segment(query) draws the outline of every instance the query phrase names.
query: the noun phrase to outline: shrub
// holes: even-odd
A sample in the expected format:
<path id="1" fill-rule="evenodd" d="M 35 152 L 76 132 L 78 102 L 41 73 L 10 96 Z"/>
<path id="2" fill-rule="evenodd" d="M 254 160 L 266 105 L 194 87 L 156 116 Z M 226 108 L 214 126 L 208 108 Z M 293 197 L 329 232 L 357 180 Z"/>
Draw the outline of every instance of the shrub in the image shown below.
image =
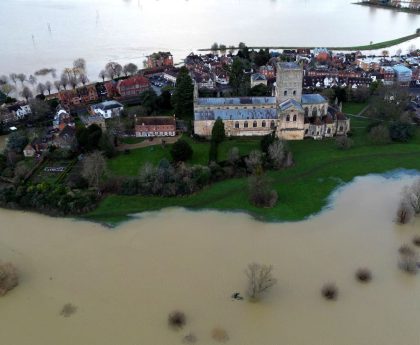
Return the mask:
<path id="1" fill-rule="evenodd" d="M 338 149 L 342 150 L 346 150 L 350 149 L 353 145 L 353 141 L 349 138 L 345 136 L 340 136 L 336 138 L 336 145 Z"/>
<path id="2" fill-rule="evenodd" d="M 415 236 L 412 241 L 412 243 L 416 246 L 420 246 L 420 236 Z"/>
<path id="3" fill-rule="evenodd" d="M 168 325 L 174 328 L 182 328 L 186 323 L 186 317 L 184 313 L 176 310 L 176 311 L 171 312 L 168 317 Z"/>
<path id="4" fill-rule="evenodd" d="M 372 128 L 369 134 L 369 138 L 372 143 L 377 144 L 386 144 L 390 142 L 391 140 L 389 130 L 386 126 L 382 125 L 378 125 L 378 126 Z"/>
<path id="5" fill-rule="evenodd" d="M 399 265 L 400 269 L 408 273 L 412 274 L 416 274 L 418 269 L 417 264 L 417 255 L 413 249 L 409 246 L 408 245 L 404 245 L 399 248 L 399 252 L 400 256 Z"/>
<path id="6" fill-rule="evenodd" d="M 338 289 L 335 284 L 331 283 L 329 283 L 325 285 L 324 286 L 321 291 L 321 292 L 325 299 L 330 300 L 336 300 L 338 296 Z"/>
<path id="7" fill-rule="evenodd" d="M 257 300 L 261 295 L 263 293 L 269 289 L 277 283 L 277 280 L 272 276 L 272 272 L 273 266 L 255 263 L 251 263 L 245 271 L 245 273 L 248 279 L 248 287 L 247 291 L 248 295 L 251 300 Z"/>
<path id="8" fill-rule="evenodd" d="M 195 344 L 197 341 L 197 337 L 192 333 L 190 333 L 186 335 L 183 338 L 183 343 L 190 344 Z"/>
<path id="9" fill-rule="evenodd" d="M 14 288 L 18 285 L 18 276 L 16 268 L 10 263 L 0 263 L 0 296 L 2 296 L 6 294 L 6 293 Z"/>
<path id="10" fill-rule="evenodd" d="M 390 131 L 390 136 L 393 141 L 402 142 L 406 142 L 414 136 L 414 129 L 412 125 L 411 124 L 399 121 L 396 121 L 391 124 L 389 129 Z"/>
<path id="11" fill-rule="evenodd" d="M 174 161 L 176 162 L 189 160 L 192 156 L 193 155 L 193 151 L 190 145 L 185 140 L 181 139 L 180 139 L 173 145 L 171 151 L 171 155 Z"/>
<path id="12" fill-rule="evenodd" d="M 249 195 L 249 199 L 252 204 L 258 207 L 266 207 L 270 208 L 274 206 L 277 202 L 278 198 L 278 194 L 275 190 L 271 189 L 269 183 L 271 182 L 263 175 L 250 176 L 248 181 Z"/>
<path id="13" fill-rule="evenodd" d="M 77 311 L 77 307 L 74 305 L 70 303 L 66 303 L 68 304 L 65 304 L 60 312 L 60 315 L 64 317 L 69 317 Z"/>
<path id="14" fill-rule="evenodd" d="M 396 219 L 399 224 L 406 224 L 410 222 L 414 215 L 414 210 L 412 206 L 405 200 L 402 200 L 397 211 L 397 219 Z"/>
<path id="15" fill-rule="evenodd" d="M 221 328 L 214 328 L 212 331 L 212 338 L 217 341 L 220 342 L 227 342 L 229 339 L 229 337 L 226 331 L 227 330 L 225 330 Z"/>
<path id="16" fill-rule="evenodd" d="M 271 144 L 268 149 L 268 155 L 271 161 L 274 168 L 279 169 L 282 167 L 284 159 L 286 154 L 284 144 L 282 141 L 277 140 Z"/>
<path id="17" fill-rule="evenodd" d="M 367 283 L 367 282 L 371 281 L 372 277 L 372 274 L 370 270 L 365 268 L 361 268 L 356 271 L 356 279 L 361 282 Z"/>

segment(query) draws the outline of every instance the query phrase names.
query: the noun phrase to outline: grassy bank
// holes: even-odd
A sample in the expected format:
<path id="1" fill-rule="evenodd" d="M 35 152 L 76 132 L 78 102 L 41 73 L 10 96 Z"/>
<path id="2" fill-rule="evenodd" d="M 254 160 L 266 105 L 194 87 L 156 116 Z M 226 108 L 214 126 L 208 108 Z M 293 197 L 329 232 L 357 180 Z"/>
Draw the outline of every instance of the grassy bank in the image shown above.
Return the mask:
<path id="1" fill-rule="evenodd" d="M 420 33 L 417 33 L 410 35 L 390 40 L 382 42 L 374 43 L 368 45 L 364 45 L 343 47 L 326 47 L 330 50 L 342 51 L 373 50 L 387 48 L 397 45 L 416 38 L 420 37 Z M 277 50 L 290 49 L 313 49 L 316 47 L 310 46 L 311 47 L 293 46 L 256 46 L 247 48 L 256 50 L 263 49 L 273 49 Z M 200 51 L 211 51 L 211 49 L 206 48 L 204 49 L 197 49 Z M 233 49 L 239 49 L 237 46 Z"/>
<path id="2" fill-rule="evenodd" d="M 195 210 L 202 209 L 210 209 L 226 211 L 244 211 L 258 218 L 269 221 L 290 221 L 301 220 L 319 211 L 326 205 L 328 198 L 332 191 L 343 183 L 351 181 L 354 177 L 374 173 L 380 173 L 399 168 L 414 169 L 420 170 L 420 130 L 418 130 L 417 138 L 406 144 L 373 145 L 368 142 L 365 132 L 365 127 L 370 123 L 368 119 L 354 118 L 354 147 L 347 151 L 341 151 L 336 149 L 334 140 L 315 141 L 311 140 L 298 141 L 289 143 L 296 162 L 295 166 L 289 169 L 269 173 L 279 197 L 279 203 L 272 209 L 262 209 L 254 207 L 248 202 L 247 187 L 247 179 L 233 179 L 214 184 L 196 194 L 189 196 L 172 198 L 133 196 L 108 196 L 97 209 L 86 216 L 87 219 L 114 224 L 127 219 L 129 214 L 157 210 L 168 207 L 177 206 Z M 244 150 L 258 147 L 258 140 L 253 139 L 242 142 Z M 233 143 L 225 142 L 226 148 L 235 146 L 240 140 Z"/>

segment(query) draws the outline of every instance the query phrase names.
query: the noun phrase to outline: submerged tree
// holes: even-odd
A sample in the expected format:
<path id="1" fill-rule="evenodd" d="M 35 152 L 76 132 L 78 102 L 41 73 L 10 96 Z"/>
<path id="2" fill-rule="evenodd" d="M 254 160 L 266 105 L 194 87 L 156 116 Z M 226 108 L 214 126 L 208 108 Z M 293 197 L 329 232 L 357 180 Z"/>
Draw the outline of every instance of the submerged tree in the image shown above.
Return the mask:
<path id="1" fill-rule="evenodd" d="M 16 268 L 10 263 L 0 263 L 0 296 L 4 295 L 18 285 L 19 279 L 18 281 L 18 276 Z"/>
<path id="2" fill-rule="evenodd" d="M 273 265 L 268 265 L 256 263 L 250 263 L 245 271 L 245 273 L 248 279 L 248 283 L 247 294 L 251 300 L 258 300 L 262 294 L 276 284 L 277 280 L 272 276 Z"/>

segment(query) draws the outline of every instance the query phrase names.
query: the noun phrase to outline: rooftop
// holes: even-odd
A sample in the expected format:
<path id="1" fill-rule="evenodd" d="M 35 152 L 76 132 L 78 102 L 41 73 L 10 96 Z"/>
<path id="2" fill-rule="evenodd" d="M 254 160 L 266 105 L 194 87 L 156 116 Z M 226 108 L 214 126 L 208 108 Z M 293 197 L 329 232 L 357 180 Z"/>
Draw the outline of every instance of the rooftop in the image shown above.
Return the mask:
<path id="1" fill-rule="evenodd" d="M 198 105 L 211 105 L 215 106 L 220 105 L 275 105 L 276 101 L 275 97 L 238 97 L 234 98 L 199 98 L 197 101 Z"/>
<path id="2" fill-rule="evenodd" d="M 231 120 L 264 119 L 276 119 L 277 115 L 276 109 L 269 108 L 271 109 L 219 109 L 200 111 L 195 111 L 195 120 L 215 120 L 220 117 L 223 120 Z"/>
<path id="3" fill-rule="evenodd" d="M 282 69 L 300 69 L 300 67 L 297 63 L 293 62 L 281 62 L 277 65 Z"/>
<path id="4" fill-rule="evenodd" d="M 318 104 L 327 102 L 327 101 L 324 97 L 319 94 L 304 94 L 303 93 L 301 102 L 304 106 L 304 104 Z"/>
<path id="5" fill-rule="evenodd" d="M 116 101 L 112 100 L 110 101 L 106 101 L 98 104 L 92 105 L 92 108 L 95 109 L 109 110 L 112 109 L 123 107 L 123 105 Z"/>
<path id="6" fill-rule="evenodd" d="M 284 111 L 292 107 L 294 107 L 301 111 L 303 111 L 302 105 L 298 102 L 293 99 L 288 99 L 280 104 L 279 107 L 281 111 Z"/>

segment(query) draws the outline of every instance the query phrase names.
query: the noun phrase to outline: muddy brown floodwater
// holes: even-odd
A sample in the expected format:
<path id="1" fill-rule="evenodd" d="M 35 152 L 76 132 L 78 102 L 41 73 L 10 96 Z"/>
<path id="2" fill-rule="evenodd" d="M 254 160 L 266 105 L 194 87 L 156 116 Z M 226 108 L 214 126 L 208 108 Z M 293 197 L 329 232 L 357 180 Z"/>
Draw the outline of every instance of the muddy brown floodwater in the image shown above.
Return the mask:
<path id="1" fill-rule="evenodd" d="M 397 269 L 397 251 L 401 244 L 410 242 L 414 234 L 420 234 L 420 221 L 401 227 L 393 222 L 401 188 L 412 181 L 414 177 L 388 178 L 369 176 L 361 178 L 336 193 L 332 208 L 306 221 L 295 223 L 262 223 L 242 214 L 207 212 L 192 212 L 176 209 L 143 215 L 141 219 L 130 221 L 112 230 L 87 222 L 51 218 L 29 213 L 0 210 L 0 259 L 14 262 L 21 272 L 20 286 L 0 300 L 0 326 L 1 344 L 20 345 L 166 345 L 181 344 L 183 336 L 192 332 L 197 338 L 197 344 L 217 344 L 210 334 L 215 327 L 227 330 L 230 344 L 245 345 L 329 345 L 418 344 L 420 340 L 420 276 L 410 276 Z M 230 300 L 231 294 L 236 291 L 244 293 L 246 282 L 243 270 L 252 261 L 273 264 L 278 283 L 260 303 Z M 175 331 L 167 327 L 167 315 L 174 309 L 185 311 L 188 323 L 182 331 Z M 321 298 L 320 290 L 325 282 L 335 282 L 339 288 L 338 300 L 330 303 Z M 369 267 L 373 273 L 373 282 L 363 285 L 355 281 L 354 274 L 359 267 Z M 66 318 L 60 314 L 67 303 L 74 309 Z"/>

